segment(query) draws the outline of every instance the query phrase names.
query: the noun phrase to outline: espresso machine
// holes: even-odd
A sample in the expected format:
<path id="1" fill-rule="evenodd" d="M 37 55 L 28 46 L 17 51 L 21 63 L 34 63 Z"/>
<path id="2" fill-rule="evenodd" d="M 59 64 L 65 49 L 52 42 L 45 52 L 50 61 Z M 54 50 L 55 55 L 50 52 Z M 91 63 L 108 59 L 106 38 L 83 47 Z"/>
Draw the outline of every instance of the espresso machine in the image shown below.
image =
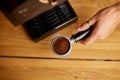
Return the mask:
<path id="1" fill-rule="evenodd" d="M 4 14 L 11 22 L 12 23 L 16 26 L 22 24 L 23 24 L 26 30 L 30 36 L 34 41 L 38 41 L 41 40 L 52 33 L 60 29 L 61 28 L 62 28 L 67 24 L 76 21 L 78 17 L 77 16 L 71 5 L 68 0 L 0 0 L 0 5 L 1 9 Z"/>

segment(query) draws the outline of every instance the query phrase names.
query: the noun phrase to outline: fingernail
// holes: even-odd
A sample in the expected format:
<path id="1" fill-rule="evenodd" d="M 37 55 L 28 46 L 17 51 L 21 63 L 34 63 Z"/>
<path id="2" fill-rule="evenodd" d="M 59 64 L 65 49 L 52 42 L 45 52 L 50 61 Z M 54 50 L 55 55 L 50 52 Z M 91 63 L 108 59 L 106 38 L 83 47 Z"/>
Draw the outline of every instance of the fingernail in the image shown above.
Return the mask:
<path id="1" fill-rule="evenodd" d="M 82 28 L 78 27 L 77 30 L 80 31 L 81 29 Z"/>

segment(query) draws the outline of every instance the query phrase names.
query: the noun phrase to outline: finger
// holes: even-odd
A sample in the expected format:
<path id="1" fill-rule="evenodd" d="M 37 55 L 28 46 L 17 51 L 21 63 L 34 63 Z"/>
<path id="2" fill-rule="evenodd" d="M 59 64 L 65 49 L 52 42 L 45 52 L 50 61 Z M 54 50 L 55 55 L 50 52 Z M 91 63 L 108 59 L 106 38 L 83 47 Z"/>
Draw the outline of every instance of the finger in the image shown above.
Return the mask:
<path id="1" fill-rule="evenodd" d="M 89 28 L 90 26 L 89 27 L 88 22 L 83 23 L 80 27 L 77 28 L 78 31 L 83 31 Z"/>
<path id="2" fill-rule="evenodd" d="M 85 45 L 89 45 L 95 41 L 96 39 L 94 35 L 95 34 L 91 34 L 91 35 L 86 38 L 87 39 L 81 40 L 81 43 Z"/>
<path id="3" fill-rule="evenodd" d="M 87 29 L 91 26 L 95 24 L 97 21 L 96 17 L 94 17 L 92 18 L 86 22 L 82 24 L 82 25 L 77 28 L 78 31 L 83 31 Z"/>
<path id="4" fill-rule="evenodd" d="M 98 24 L 99 23 L 95 23 L 94 26 L 94 28 L 88 37 L 80 41 L 80 43 L 87 45 L 91 44 L 92 43 L 97 39 L 96 34 L 97 36 L 96 32 L 97 32 L 95 28 Z"/>

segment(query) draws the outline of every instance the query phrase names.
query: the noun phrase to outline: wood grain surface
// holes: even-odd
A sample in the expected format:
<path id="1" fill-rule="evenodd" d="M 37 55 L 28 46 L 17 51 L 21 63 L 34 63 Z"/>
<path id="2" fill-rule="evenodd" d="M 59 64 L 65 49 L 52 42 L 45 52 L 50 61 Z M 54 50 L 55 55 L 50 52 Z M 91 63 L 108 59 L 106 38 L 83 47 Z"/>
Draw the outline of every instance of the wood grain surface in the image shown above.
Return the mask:
<path id="1" fill-rule="evenodd" d="M 71 35 L 77 33 L 77 32 L 76 28 L 81 24 L 86 21 L 91 17 L 98 11 L 103 8 L 118 2 L 120 2 L 120 0 L 69 0 L 71 4 L 78 16 L 78 21 L 70 25 L 69 25 L 53 34 L 36 43 L 35 42 L 31 40 L 26 31 L 22 25 L 20 25 L 16 27 L 12 25 L 10 21 L 0 12 L 0 80 L 120 80 L 120 23 L 118 26 L 110 36 L 106 39 L 101 41 L 97 41 L 94 43 L 88 46 L 83 45 L 78 43 L 73 44 L 73 47 L 70 55 L 66 58 L 60 58 L 60 57 L 53 54 L 50 49 L 50 43 L 53 36 L 57 34 L 61 34 L 66 36 L 71 37 Z"/>
<path id="2" fill-rule="evenodd" d="M 0 55 L 3 56 L 21 56 L 44 57 L 58 57 L 54 55 L 53 55 L 50 49 L 50 44 L 52 37 L 56 34 L 61 34 L 69 37 L 73 34 L 77 33 L 77 32 L 76 28 L 85 21 L 87 20 L 96 13 L 96 12 L 105 7 L 111 5 L 120 1 L 120 0 L 83 0 L 70 0 L 70 2 L 73 7 L 79 18 L 78 21 L 73 24 L 67 26 L 63 29 L 40 41 L 36 43 L 30 39 L 30 38 L 27 34 L 27 33 L 22 25 L 20 25 L 16 27 L 11 24 L 0 11 Z M 72 51 L 69 57 L 72 58 L 92 58 L 113 59 L 120 59 L 120 36 L 119 38 L 120 32 L 120 25 L 118 25 L 118 26 L 114 32 L 106 39 L 101 41 L 97 41 L 93 44 L 89 46 L 85 46 L 81 44 L 78 43 L 73 45 Z"/>
<path id="3" fill-rule="evenodd" d="M 91 61 L 87 61 L 69 60 L 65 60 L 43 59 L 18 59 L 12 58 L 14 59 L 6 58 L 1 58 L 0 61 L 0 80 L 120 80 L 120 62 L 109 62 Z"/>

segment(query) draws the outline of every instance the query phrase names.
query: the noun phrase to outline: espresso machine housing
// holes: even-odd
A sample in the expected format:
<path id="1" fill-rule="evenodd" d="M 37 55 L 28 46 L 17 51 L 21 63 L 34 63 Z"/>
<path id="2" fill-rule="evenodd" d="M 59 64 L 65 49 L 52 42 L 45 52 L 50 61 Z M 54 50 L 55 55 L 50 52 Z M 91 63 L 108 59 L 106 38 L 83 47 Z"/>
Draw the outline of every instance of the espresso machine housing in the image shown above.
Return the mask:
<path id="1" fill-rule="evenodd" d="M 2 11 L 13 24 L 16 25 L 22 24 L 26 27 L 25 28 L 31 37 L 34 41 L 37 41 L 43 38 L 53 32 L 69 23 L 74 21 L 77 20 L 77 16 L 70 4 L 68 0 L 0 0 L 0 6 Z"/>

